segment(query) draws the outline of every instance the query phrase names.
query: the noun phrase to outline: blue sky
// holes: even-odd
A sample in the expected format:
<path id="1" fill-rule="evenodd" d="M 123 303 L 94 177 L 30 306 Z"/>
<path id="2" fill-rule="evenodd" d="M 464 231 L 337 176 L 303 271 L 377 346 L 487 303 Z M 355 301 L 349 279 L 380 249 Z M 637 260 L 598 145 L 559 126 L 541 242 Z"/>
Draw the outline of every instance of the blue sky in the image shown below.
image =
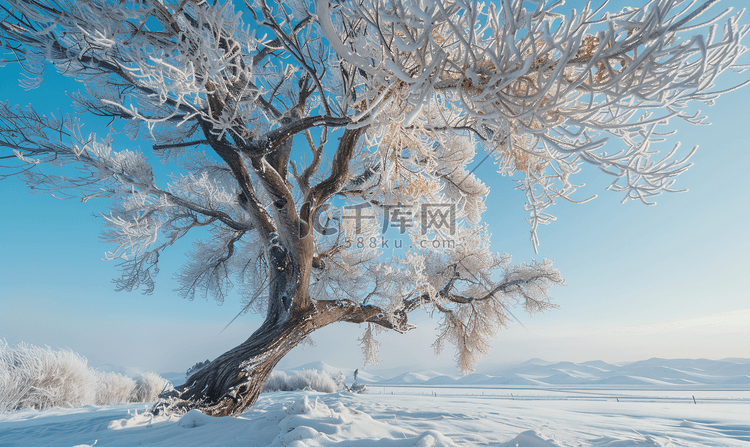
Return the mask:
<path id="1" fill-rule="evenodd" d="M 750 160 L 747 142 L 750 138 L 750 86 L 720 98 L 714 107 L 701 106 L 712 125 L 697 127 L 674 122 L 679 131 L 661 150 L 680 139 L 685 149 L 699 144 L 693 167 L 679 178 L 677 187 L 690 189 L 689 193 L 661 195 L 653 208 L 634 202 L 620 204 L 621 195 L 604 190 L 610 178 L 590 168 L 577 179 L 588 184 L 577 193 L 581 199 L 597 193 L 598 199 L 582 205 L 559 203 L 552 211 L 558 221 L 540 229 L 539 255 L 534 254 L 523 209 L 524 196 L 487 161 L 476 170 L 492 190 L 485 218 L 490 225 L 494 250 L 513 254 L 515 262 L 552 258 L 568 283 L 552 291 L 559 308 L 532 318 L 516 310 L 523 326 L 515 323 L 499 334 L 481 367 L 539 357 L 549 360 L 584 361 L 598 359 L 612 362 L 637 360 L 657 356 L 703 358 L 750 357 L 750 273 L 749 204 L 746 175 Z M 205 300 L 186 301 L 177 296 L 172 276 L 190 245 L 184 242 L 166 253 L 153 296 L 115 291 L 111 280 L 118 275 L 116 263 L 100 260 L 110 247 L 98 241 L 101 219 L 93 216 L 106 210 L 106 201 L 79 202 L 30 193 L 18 179 L 0 181 L 0 285 L 0 337 L 12 345 L 21 342 L 73 349 L 88 358 L 91 365 L 112 364 L 165 372 L 183 370 L 198 361 L 213 358 L 247 338 L 260 323 L 259 316 L 245 315 L 220 332 L 241 308 L 237 295 L 220 306 Z M 451 367 L 453 362 L 449 348 L 436 360 L 430 346 L 435 336 L 435 321 L 412 314 L 420 327 L 407 335 L 381 334 L 383 367 L 417 364 L 432 368 Z M 318 360 L 345 367 L 360 367 L 363 361 L 356 340 L 364 328 L 341 323 L 312 334 L 317 347 L 296 348 L 281 364 L 291 366 Z M 4 100 L 23 105 L 31 102 L 41 113 L 71 109 L 65 93 L 79 89 L 73 82 L 50 73 L 42 88 L 26 93 L 17 86 L 17 68 L 10 66 L 0 69 Z M 750 79 L 749 73 L 725 76 L 721 88 Z M 118 148 L 148 148 L 148 144 L 124 140 Z M 107 132 L 92 120 L 85 129 L 103 135 Z M 724 1 L 719 5 L 738 6 L 741 1 Z M 615 2 L 610 9 L 617 9 L 624 2 Z"/>

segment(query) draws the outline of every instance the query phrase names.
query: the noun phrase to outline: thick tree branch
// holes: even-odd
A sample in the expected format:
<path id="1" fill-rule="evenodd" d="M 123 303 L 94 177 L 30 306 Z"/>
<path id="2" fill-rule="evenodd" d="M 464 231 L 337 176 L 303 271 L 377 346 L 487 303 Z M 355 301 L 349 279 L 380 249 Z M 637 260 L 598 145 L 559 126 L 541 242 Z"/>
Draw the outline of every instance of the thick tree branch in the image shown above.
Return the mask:
<path id="1" fill-rule="evenodd" d="M 371 305 L 363 305 L 347 299 L 335 300 L 337 301 L 325 300 L 319 300 L 314 303 L 318 310 L 321 319 L 353 323 L 359 324 L 366 323 L 376 324 L 384 328 L 396 331 L 400 333 L 404 333 L 417 327 L 408 323 L 408 319 L 406 313 L 398 311 L 390 314 L 377 306 Z"/>
<path id="2" fill-rule="evenodd" d="M 311 128 L 324 125 L 331 127 L 341 127 L 351 123 L 350 117 L 316 116 L 312 116 L 296 120 L 270 131 L 264 135 L 253 140 L 247 143 L 241 147 L 241 151 L 250 158 L 258 158 L 270 154 L 277 150 L 286 140 L 301 132 Z"/>
<path id="3" fill-rule="evenodd" d="M 214 150 L 230 168 L 242 191 L 240 198 L 240 204 L 250 213 L 253 218 L 254 223 L 261 235 L 264 241 L 270 242 L 272 235 L 276 230 L 271 217 L 258 200 L 249 174 L 238 152 L 224 139 L 221 140 L 214 134 L 210 124 L 203 120 L 200 120 L 201 125 L 208 142 Z"/>
<path id="4" fill-rule="evenodd" d="M 310 189 L 309 193 L 305 196 L 300 213 L 301 219 L 310 224 L 313 217 L 317 215 L 318 209 L 334 195 L 339 192 L 349 179 L 349 166 L 354 155 L 359 138 L 365 131 L 367 127 L 362 127 L 355 129 L 346 129 L 340 140 L 339 145 L 333 159 L 329 177 L 324 180 Z"/>

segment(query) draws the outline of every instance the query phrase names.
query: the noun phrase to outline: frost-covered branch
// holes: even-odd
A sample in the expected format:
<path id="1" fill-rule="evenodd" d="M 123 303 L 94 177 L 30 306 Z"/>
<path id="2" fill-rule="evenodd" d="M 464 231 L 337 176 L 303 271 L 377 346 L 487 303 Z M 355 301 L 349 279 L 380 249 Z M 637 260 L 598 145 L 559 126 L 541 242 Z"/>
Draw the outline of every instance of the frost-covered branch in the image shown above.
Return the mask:
<path id="1" fill-rule="evenodd" d="M 587 6 L 566 18 L 554 11 L 558 3 L 538 2 L 534 10 L 526 10 L 522 1 L 510 1 L 494 4 L 445 1 L 413 5 L 409 2 L 372 0 L 333 7 L 327 0 L 320 0 L 321 29 L 343 61 L 366 74 L 361 79 L 367 87 L 357 98 L 370 117 L 382 117 L 370 132 L 392 135 L 394 128 L 412 141 L 420 134 L 425 144 L 441 129 L 466 129 L 479 134 L 479 143 L 496 161 L 502 174 L 522 173 L 519 188 L 527 193 L 533 243 L 537 244 L 536 227 L 554 219 L 544 211 L 559 198 L 570 199 L 578 187 L 570 180 L 583 164 L 591 164 L 616 177 L 610 189 L 647 203 L 663 191 L 673 191 L 676 177 L 688 168 L 691 152 L 678 156 L 676 150 L 655 161 L 652 145 L 664 139 L 656 130 L 676 117 L 698 123 L 702 120 L 684 111 L 691 100 L 711 104 L 719 92 L 713 91 L 716 76 L 732 67 L 746 48 L 740 43 L 749 28 L 739 24 L 740 13 L 727 19 L 721 36 L 716 25 L 725 12 L 696 25 L 691 22 L 707 12 L 714 2 L 706 2 L 693 10 L 683 1 L 657 1 L 610 16 Z M 626 149 L 604 152 L 605 134 L 624 143 Z M 704 26 L 709 34 L 684 37 L 680 33 Z"/>

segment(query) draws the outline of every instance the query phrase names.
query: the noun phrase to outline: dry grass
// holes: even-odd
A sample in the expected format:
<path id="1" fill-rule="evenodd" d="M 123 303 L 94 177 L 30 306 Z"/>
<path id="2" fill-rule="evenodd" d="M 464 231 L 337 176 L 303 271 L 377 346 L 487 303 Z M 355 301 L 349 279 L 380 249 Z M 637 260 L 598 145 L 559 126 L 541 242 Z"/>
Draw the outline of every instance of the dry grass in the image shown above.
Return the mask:
<path id="1" fill-rule="evenodd" d="M 22 343 L 13 348 L 4 343 L 0 343 L 0 412 L 14 411 L 27 408 L 40 410 L 55 407 L 78 407 L 88 405 L 109 405 L 133 402 L 154 402 L 158 395 L 169 384 L 166 380 L 153 373 L 147 373 L 136 380 L 117 373 L 97 371 L 89 367 L 85 358 L 69 349 L 54 350 L 48 347 L 42 348 Z"/>
<path id="2" fill-rule="evenodd" d="M 339 372 L 339 376 L 333 377 L 326 371 L 319 372 L 315 370 L 301 370 L 288 377 L 284 371 L 274 371 L 264 385 L 262 391 L 264 393 L 280 391 L 313 390 L 325 393 L 334 393 L 343 389 L 343 377 Z"/>

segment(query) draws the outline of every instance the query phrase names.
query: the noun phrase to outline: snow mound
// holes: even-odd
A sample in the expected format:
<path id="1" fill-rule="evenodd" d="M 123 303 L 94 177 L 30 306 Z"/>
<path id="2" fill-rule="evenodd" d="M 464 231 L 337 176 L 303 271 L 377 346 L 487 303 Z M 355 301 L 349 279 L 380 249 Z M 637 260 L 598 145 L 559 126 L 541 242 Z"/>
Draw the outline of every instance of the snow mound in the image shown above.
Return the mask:
<path id="1" fill-rule="evenodd" d="M 674 444 L 670 443 L 665 444 L 657 441 L 649 435 L 638 436 L 638 439 L 619 439 L 606 436 L 593 440 L 591 446 L 594 447 L 670 447 Z"/>
<path id="2" fill-rule="evenodd" d="M 179 419 L 178 424 L 185 428 L 194 428 L 199 427 L 210 424 L 214 418 L 210 416 L 206 415 L 198 410 L 194 409 L 188 412 Z"/>
<path id="3" fill-rule="evenodd" d="M 437 432 L 433 430 L 431 430 L 421 435 L 414 446 L 417 447 L 448 447 L 457 446 L 450 439 Z"/>
<path id="4" fill-rule="evenodd" d="M 500 445 L 500 447 L 560 447 L 560 445 L 549 439 L 545 436 L 533 430 L 529 430 L 521 433 L 511 440 Z"/>
<path id="5" fill-rule="evenodd" d="M 416 436 L 406 430 L 372 418 L 369 414 L 348 408 L 341 402 L 336 402 L 328 406 L 316 397 L 314 401 L 305 395 L 284 410 L 287 416 L 279 424 L 281 434 L 277 439 L 284 445 L 291 447 L 315 447 L 349 445 L 355 445 L 363 440 L 378 440 L 378 445 L 406 447 L 450 447 L 457 446 L 450 439 L 431 429 Z"/>
<path id="6" fill-rule="evenodd" d="M 634 436 L 624 437 L 601 436 L 590 441 L 586 445 L 590 447 L 669 447 L 674 445 L 670 443 L 664 444 L 657 441 L 652 437 L 635 433 Z M 546 436 L 542 430 L 528 430 L 522 432 L 512 439 L 499 445 L 499 447 L 565 447 L 570 445 L 566 443 L 560 444 L 553 438 Z"/>
<path id="7" fill-rule="evenodd" d="M 432 427 L 426 427 L 418 430 L 411 427 L 393 425 L 393 418 L 385 422 L 382 417 L 374 418 L 366 412 L 353 409 L 338 399 L 348 399 L 348 394 L 328 395 L 328 404 L 311 392 L 297 392 L 293 400 L 262 398 L 267 404 L 249 411 L 236 418 L 215 418 L 206 415 L 197 410 L 192 410 L 181 416 L 155 416 L 146 411 L 129 410 L 126 418 L 110 420 L 105 430 L 93 428 L 89 434 L 77 433 L 77 443 L 90 446 L 97 440 L 97 445 L 126 446 L 142 444 L 153 444 L 157 440 L 170 439 L 169 445 L 194 446 L 210 446 L 295 447 L 458 447 L 455 442 Z M 356 405 L 359 401 L 355 399 L 350 402 Z M 30 439 L 33 433 L 25 432 Z M 0 434 L 0 446 L 4 437 Z"/>

